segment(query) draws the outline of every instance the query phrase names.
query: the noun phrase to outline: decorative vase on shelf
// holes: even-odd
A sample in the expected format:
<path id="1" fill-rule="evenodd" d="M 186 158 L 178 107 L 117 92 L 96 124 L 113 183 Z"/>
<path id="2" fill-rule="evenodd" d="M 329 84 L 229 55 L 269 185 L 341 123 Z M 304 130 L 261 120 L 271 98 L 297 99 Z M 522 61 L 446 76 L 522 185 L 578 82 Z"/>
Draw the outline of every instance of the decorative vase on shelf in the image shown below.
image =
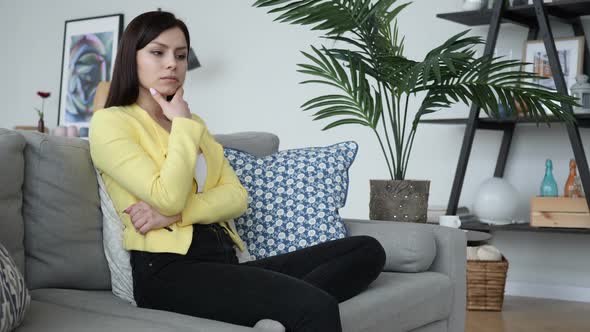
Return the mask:
<path id="1" fill-rule="evenodd" d="M 546 159 L 546 166 L 545 175 L 541 184 L 540 191 L 540 196 L 545 197 L 558 197 L 558 189 L 557 184 L 554 177 L 552 173 L 552 168 L 553 168 L 551 159 Z"/>
<path id="2" fill-rule="evenodd" d="M 576 184 L 576 180 L 577 176 L 576 171 L 576 160 L 574 159 L 570 159 L 570 173 L 565 182 L 565 185 L 563 189 L 563 196 L 566 197 L 582 197 L 582 194 L 579 187 Z"/>
<path id="3" fill-rule="evenodd" d="M 45 127 L 43 118 L 40 118 L 38 121 L 37 127 L 37 131 L 43 133 L 45 132 Z"/>

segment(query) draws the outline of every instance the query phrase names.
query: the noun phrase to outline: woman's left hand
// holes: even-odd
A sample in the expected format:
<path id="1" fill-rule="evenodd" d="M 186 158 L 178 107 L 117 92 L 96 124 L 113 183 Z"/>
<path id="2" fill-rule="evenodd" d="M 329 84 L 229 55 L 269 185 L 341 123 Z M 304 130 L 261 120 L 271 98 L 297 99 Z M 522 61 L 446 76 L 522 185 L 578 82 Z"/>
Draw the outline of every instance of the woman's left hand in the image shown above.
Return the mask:
<path id="1" fill-rule="evenodd" d="M 164 228 L 175 222 L 180 220 L 180 215 L 170 216 L 170 217 L 161 215 L 157 210 L 153 208 L 148 204 L 142 201 L 139 201 L 125 209 L 124 212 L 128 214 L 131 218 L 131 221 L 137 231 L 144 235 L 151 230 L 156 229 Z"/>

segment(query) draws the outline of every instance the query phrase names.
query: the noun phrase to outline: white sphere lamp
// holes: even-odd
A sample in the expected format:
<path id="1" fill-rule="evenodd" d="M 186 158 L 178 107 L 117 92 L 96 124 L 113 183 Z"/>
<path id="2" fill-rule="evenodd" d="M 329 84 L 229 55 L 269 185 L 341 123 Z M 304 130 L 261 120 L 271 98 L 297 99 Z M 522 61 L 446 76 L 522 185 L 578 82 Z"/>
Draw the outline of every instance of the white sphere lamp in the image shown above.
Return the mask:
<path id="1" fill-rule="evenodd" d="M 473 204 L 473 212 L 478 219 L 482 222 L 494 225 L 505 225 L 513 223 L 519 203 L 519 193 L 511 184 L 502 178 L 494 177 L 486 180 L 481 184 L 475 196 Z"/>

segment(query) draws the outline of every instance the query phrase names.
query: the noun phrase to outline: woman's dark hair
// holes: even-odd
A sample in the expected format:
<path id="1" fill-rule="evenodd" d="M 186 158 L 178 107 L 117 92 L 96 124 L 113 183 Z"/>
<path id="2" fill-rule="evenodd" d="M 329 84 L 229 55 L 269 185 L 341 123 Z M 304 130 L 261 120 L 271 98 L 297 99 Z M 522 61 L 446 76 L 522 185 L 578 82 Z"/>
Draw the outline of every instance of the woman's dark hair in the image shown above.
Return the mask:
<path id="1" fill-rule="evenodd" d="M 190 39 L 188 30 L 185 24 L 171 13 L 162 11 L 153 11 L 144 13 L 138 16 L 131 21 L 124 31 L 120 40 L 114 66 L 113 74 L 105 107 L 120 106 L 130 105 L 136 102 L 139 92 L 139 80 L 137 70 L 136 54 L 138 50 L 142 49 L 164 31 L 176 27 L 180 28 L 186 37 L 187 49 L 190 49 Z"/>

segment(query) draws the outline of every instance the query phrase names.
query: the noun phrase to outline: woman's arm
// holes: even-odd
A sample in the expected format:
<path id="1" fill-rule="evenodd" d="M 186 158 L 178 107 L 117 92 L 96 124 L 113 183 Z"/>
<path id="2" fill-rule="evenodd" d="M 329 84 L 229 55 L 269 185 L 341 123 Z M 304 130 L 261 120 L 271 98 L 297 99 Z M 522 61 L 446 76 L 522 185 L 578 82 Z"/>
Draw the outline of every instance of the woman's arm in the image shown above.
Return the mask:
<path id="1" fill-rule="evenodd" d="M 240 216 L 247 209 L 248 199 L 246 190 L 242 187 L 226 159 L 224 162 L 224 170 L 218 186 L 204 193 L 193 194 L 189 197 L 184 211 L 180 214 L 168 217 L 162 215 L 154 208 L 148 204 L 142 201 L 136 203 L 128 207 L 124 212 L 129 214 L 133 225 L 142 235 L 153 229 L 165 228 L 175 222 L 180 222 L 180 226 L 185 226 L 196 223 L 203 224 L 210 224 L 228 220 Z"/>
<path id="2" fill-rule="evenodd" d="M 248 206 L 248 194 L 245 188 L 241 184 L 233 169 L 230 165 L 226 158 L 224 158 L 221 175 L 219 181 L 215 187 L 203 193 L 190 194 L 182 214 L 180 225 L 184 226 L 197 223 L 200 224 L 207 224 L 219 222 L 238 217 L 244 213 Z"/>
<path id="3" fill-rule="evenodd" d="M 100 110 L 93 115 L 90 128 L 90 150 L 92 159 L 96 167 L 111 177 L 126 190 L 162 213 L 169 216 L 177 214 L 183 210 L 188 197 L 192 189 L 192 181 L 196 160 L 196 151 L 205 128 L 202 124 L 194 120 L 186 118 L 173 118 L 172 127 L 168 142 L 168 153 L 162 167 L 158 167 L 138 142 L 136 131 L 127 116 L 108 110 Z"/>
<path id="4" fill-rule="evenodd" d="M 156 229 L 164 228 L 170 231 L 172 230 L 168 226 L 180 220 L 181 216 L 180 214 L 172 216 L 165 216 L 161 214 L 154 208 L 142 201 L 138 201 L 127 208 L 123 211 L 129 215 L 133 226 L 140 234 L 145 234 L 151 230 Z"/>

